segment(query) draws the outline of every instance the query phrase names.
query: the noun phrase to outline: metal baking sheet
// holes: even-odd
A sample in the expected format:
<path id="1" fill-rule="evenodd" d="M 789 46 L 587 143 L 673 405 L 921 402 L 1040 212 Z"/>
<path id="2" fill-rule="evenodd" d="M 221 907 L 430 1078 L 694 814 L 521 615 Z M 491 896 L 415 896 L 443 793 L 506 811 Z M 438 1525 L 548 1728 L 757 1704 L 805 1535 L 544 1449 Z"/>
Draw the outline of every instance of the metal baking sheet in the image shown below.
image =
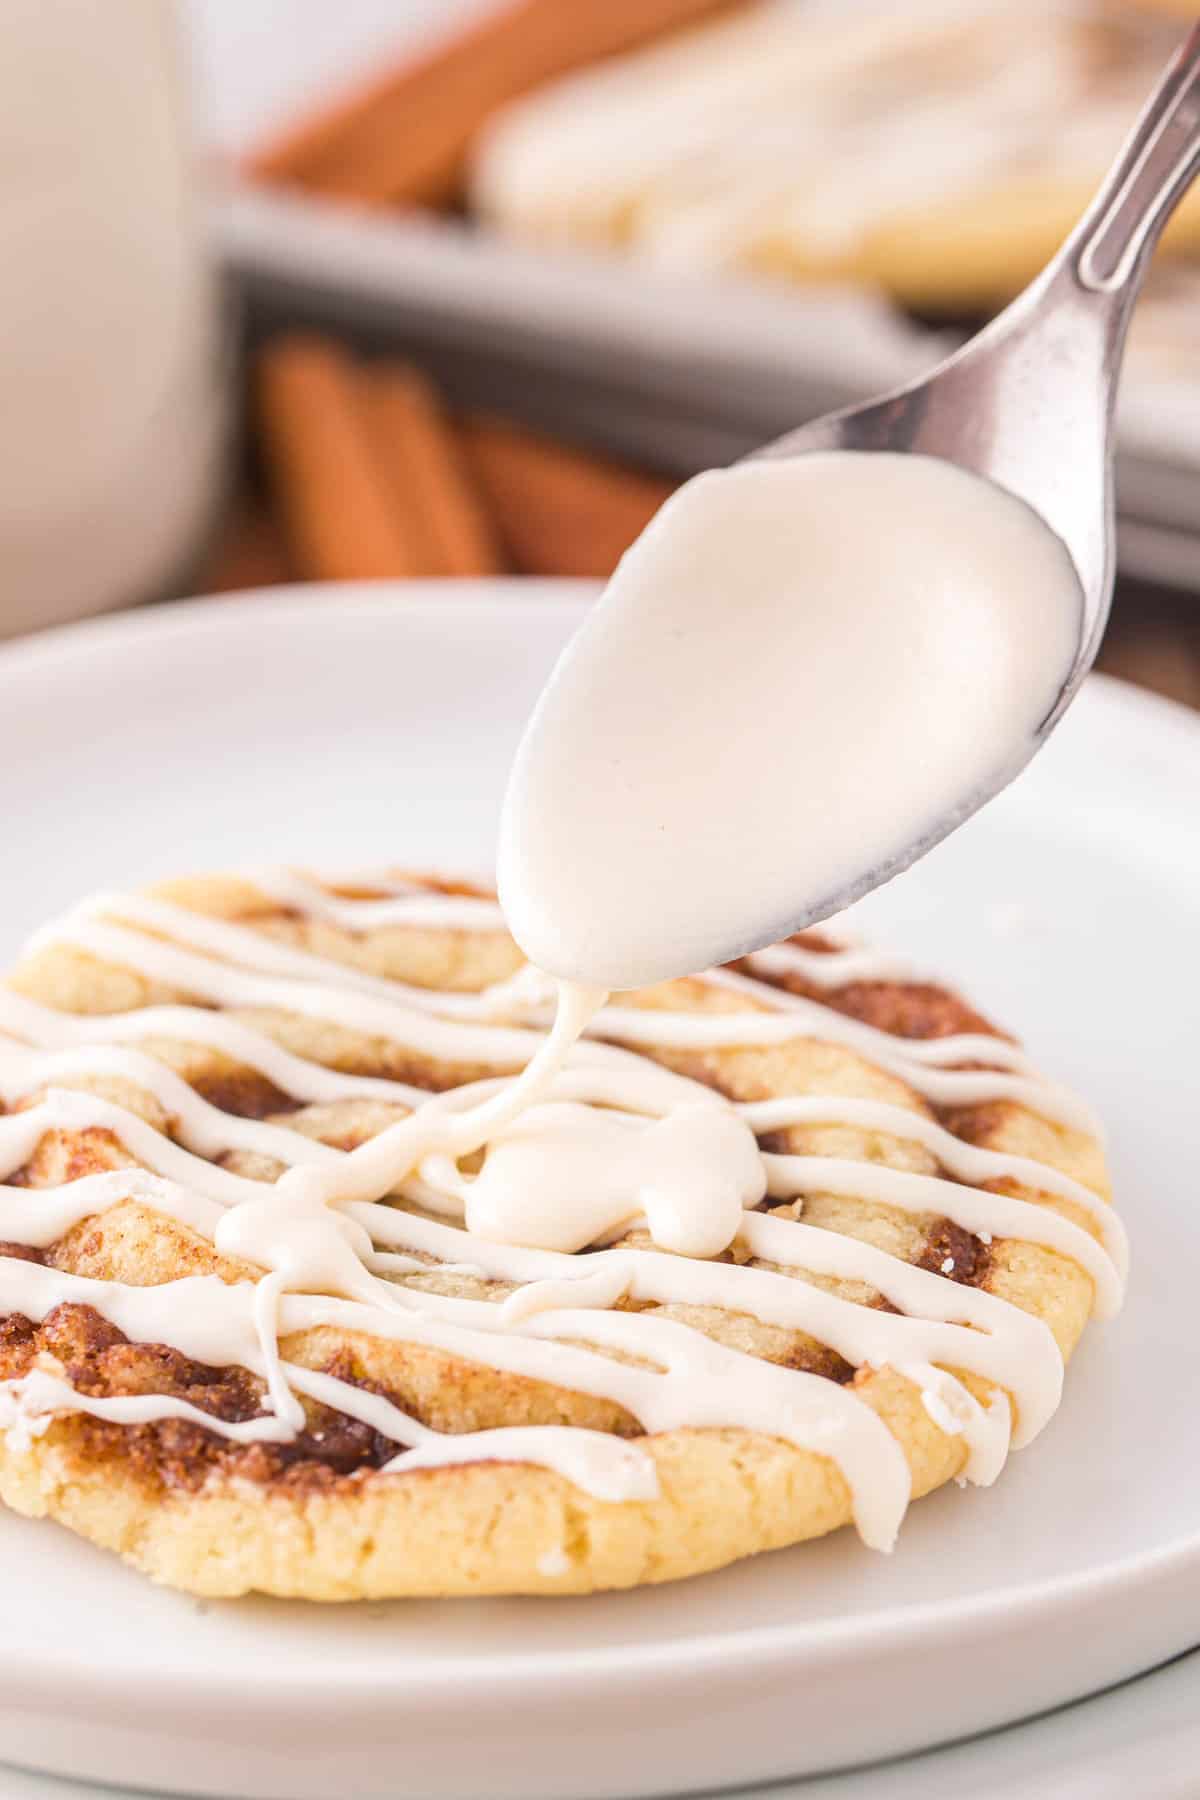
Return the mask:
<path id="1" fill-rule="evenodd" d="M 366 345 L 399 349 L 427 365 L 458 404 L 497 409 L 533 425 L 682 474 L 727 461 L 814 416 L 900 384 L 932 365 L 955 340 L 902 318 L 880 298 L 855 290 L 795 289 L 737 277 L 664 277 L 617 259 L 535 251 L 499 240 L 465 221 L 428 215 L 364 213 L 310 198 L 233 185 L 214 206 L 213 227 L 219 255 L 245 297 L 254 329 L 297 323 L 340 329 Z M 1119 408 L 1118 482 L 1121 566 L 1125 574 L 1200 591 L 1200 391 L 1193 381 L 1141 382 L 1131 372 Z"/>

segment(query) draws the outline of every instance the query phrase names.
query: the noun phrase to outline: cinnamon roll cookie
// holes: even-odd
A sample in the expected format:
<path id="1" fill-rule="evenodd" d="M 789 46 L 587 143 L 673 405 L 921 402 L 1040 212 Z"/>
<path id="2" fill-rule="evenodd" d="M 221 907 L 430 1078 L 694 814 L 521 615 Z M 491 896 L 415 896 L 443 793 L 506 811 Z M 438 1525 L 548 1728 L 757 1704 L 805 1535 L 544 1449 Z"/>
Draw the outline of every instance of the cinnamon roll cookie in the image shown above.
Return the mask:
<path id="1" fill-rule="evenodd" d="M 392 876 L 333 883 L 279 870 L 100 896 L 39 933 L 0 993 L 0 1496 L 20 1513 L 56 1519 L 161 1581 L 210 1596 L 258 1591 L 313 1598 L 575 1592 L 670 1580 L 852 1524 L 873 1550 L 891 1549 L 909 1501 L 951 1480 L 989 1484 L 1055 1412 L 1065 1365 L 1087 1321 L 1119 1306 L 1126 1258 L 1092 1115 L 954 993 L 889 956 L 811 933 L 726 969 L 616 998 L 568 1053 L 546 983 L 522 963 L 491 896 L 461 885 Z"/>

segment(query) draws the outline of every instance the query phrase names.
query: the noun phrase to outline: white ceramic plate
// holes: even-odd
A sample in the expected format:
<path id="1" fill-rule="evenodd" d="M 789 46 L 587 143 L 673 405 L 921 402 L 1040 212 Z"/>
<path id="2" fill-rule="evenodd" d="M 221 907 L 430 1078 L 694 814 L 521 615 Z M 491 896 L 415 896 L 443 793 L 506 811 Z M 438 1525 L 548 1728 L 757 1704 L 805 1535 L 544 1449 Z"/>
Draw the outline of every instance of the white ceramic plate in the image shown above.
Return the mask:
<path id="1" fill-rule="evenodd" d="M 1031 1800 L 1196 1800 L 1196 1771 L 1200 1764 L 1200 1651 L 1195 1651 L 1119 1686 L 1032 1720 L 900 1760 L 750 1789 L 707 1791 L 692 1800 L 964 1800 Z M 132 1789 L 103 1788 L 9 1767 L 0 1768 L 0 1790 L 6 1800 L 127 1800 L 139 1800 Z M 344 1790 L 330 1788 L 324 1800 L 347 1800 Z M 619 1800 L 630 1800 L 631 1788 L 624 1787 Z"/>
<path id="2" fill-rule="evenodd" d="M 159 1590 L 54 1527 L 0 1518 L 0 1584 L 9 1654 L 0 1688 L 0 1757 L 38 1767 L 162 1788 L 308 1800 L 310 1796 L 598 1796 L 708 1789 L 866 1761 L 1014 1719 L 1145 1668 L 1200 1636 L 1200 1450 L 1190 1410 L 1198 1362 L 1193 1273 L 1200 1260 L 1192 1143 L 1200 998 L 1193 939 L 1200 894 L 1200 729 L 1191 717 L 1110 683 L 1094 683 L 1031 771 L 1008 794 L 865 909 L 867 923 L 944 969 L 1024 1034 L 1044 1064 L 1088 1092 L 1112 1124 L 1114 1173 L 1135 1241 L 1135 1276 L 1128 1312 L 1084 1344 L 1059 1418 L 991 1492 L 951 1490 L 916 1506 L 893 1558 L 869 1554 L 848 1534 L 666 1589 L 587 1600 L 393 1604 L 331 1610 L 263 1601 L 203 1605 Z M 400 858 L 486 869 L 506 763 L 530 700 L 580 613 L 581 588 L 496 583 L 473 590 L 409 587 L 228 600 L 91 624 L 0 652 L 0 728 L 8 850 L 0 899 L 0 949 L 82 890 L 195 866 L 285 858 L 351 864 Z"/>

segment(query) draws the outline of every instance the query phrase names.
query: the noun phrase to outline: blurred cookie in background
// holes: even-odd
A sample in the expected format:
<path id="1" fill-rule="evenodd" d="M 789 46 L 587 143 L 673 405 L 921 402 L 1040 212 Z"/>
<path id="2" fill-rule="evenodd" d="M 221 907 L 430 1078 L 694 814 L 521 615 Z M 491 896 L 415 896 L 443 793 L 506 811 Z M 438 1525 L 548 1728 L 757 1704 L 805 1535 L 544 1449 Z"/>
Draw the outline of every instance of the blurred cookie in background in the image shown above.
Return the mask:
<path id="1" fill-rule="evenodd" d="M 739 269 L 802 281 L 866 283 L 923 313 L 982 313 L 1004 302 L 1038 272 L 1083 210 L 1170 49 L 1172 30 L 1129 9 L 1077 3 L 1048 9 L 1020 0 L 990 0 L 971 10 L 934 1 L 903 9 L 818 2 L 754 7 L 670 41 L 542 88 L 497 115 L 477 145 L 470 198 L 479 214 L 496 229 L 535 244 L 614 249 L 648 264 L 675 269 Z M 1165 236 L 1168 253 L 1200 250 L 1200 194 L 1185 201 Z"/>
<path id="2" fill-rule="evenodd" d="M 1191 0 L 1126 0 L 1126 3 L 1145 12 L 1156 13 L 1162 16 L 1187 21 L 1193 21 L 1198 17 L 1196 7 Z"/>

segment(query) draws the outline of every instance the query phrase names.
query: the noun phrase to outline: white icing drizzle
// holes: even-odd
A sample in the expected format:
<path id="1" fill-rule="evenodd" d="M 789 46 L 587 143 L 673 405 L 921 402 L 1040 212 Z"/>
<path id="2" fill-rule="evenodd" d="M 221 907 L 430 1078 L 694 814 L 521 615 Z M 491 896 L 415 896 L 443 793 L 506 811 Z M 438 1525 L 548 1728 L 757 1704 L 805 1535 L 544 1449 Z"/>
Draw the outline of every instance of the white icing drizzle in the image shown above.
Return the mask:
<path id="1" fill-rule="evenodd" d="M 417 883 L 373 882 L 367 877 L 361 885 L 387 887 L 388 897 L 380 899 L 349 899 L 293 871 L 285 869 L 246 870 L 244 878 L 263 894 L 314 919 L 324 920 L 352 932 L 374 931 L 394 926 L 503 932 L 507 930 L 500 907 L 494 900 L 470 895 L 449 894 Z"/>
<path id="2" fill-rule="evenodd" d="M 129 1109 L 95 1095 L 62 1089 L 48 1089 L 38 1104 L 0 1120 L 0 1158 L 9 1173 L 23 1166 L 32 1156 L 40 1140 L 48 1132 L 82 1132 L 96 1130 L 112 1133 L 125 1150 L 148 1170 L 226 1207 L 255 1200 L 262 1191 L 262 1185 L 193 1155 L 164 1136 Z"/>
<path id="3" fill-rule="evenodd" d="M 700 1262 L 649 1251 L 597 1251 L 585 1258 L 585 1275 L 578 1276 L 579 1259 L 511 1246 L 489 1247 L 479 1257 L 492 1279 L 525 1282 L 537 1290 L 529 1309 L 538 1311 L 547 1288 L 575 1304 L 605 1305 L 610 1291 L 647 1304 L 733 1307 L 767 1323 L 809 1331 L 855 1365 L 893 1363 L 906 1349 L 924 1361 L 939 1353 L 956 1365 L 999 1380 L 999 1368 L 1017 1396 L 1021 1425 L 1018 1446 L 1030 1441 L 1053 1414 L 1061 1392 L 1062 1364 L 1051 1334 L 1040 1321 L 981 1291 L 956 1286 L 861 1241 L 757 1213 L 743 1221 L 742 1242 L 763 1261 L 864 1282 L 911 1316 L 898 1318 L 764 1269 Z M 377 1239 L 451 1252 L 461 1236 L 451 1228 L 389 1209 L 383 1217 L 371 1216 L 368 1228 Z M 436 1304 L 450 1316 L 481 1303 L 442 1300 Z M 354 1215 L 365 1224 L 369 1212 L 357 1209 Z M 654 1322 L 640 1315 L 637 1324 L 652 1327 Z"/>
<path id="4" fill-rule="evenodd" d="M 55 941 L 74 941 L 80 948 L 93 949 L 115 940 L 113 927 L 88 928 L 88 921 L 114 915 L 126 923 L 169 935 L 173 942 L 189 946 L 237 967 L 249 956 L 249 966 L 257 973 L 316 983 L 323 982 L 334 989 L 377 996 L 389 1003 L 399 1000 L 440 1013 L 476 1017 L 484 1015 L 487 1003 L 480 995 L 433 991 L 388 980 L 277 941 L 245 927 L 144 896 L 101 895 L 87 902 L 60 924 L 35 935 L 29 946 L 33 950 Z"/>
<path id="5" fill-rule="evenodd" d="M 493 1140 L 482 1172 L 461 1185 L 466 1223 L 472 1235 L 569 1251 L 581 1251 L 644 1213 L 654 1242 L 685 1257 L 709 1257 L 721 1254 L 737 1235 L 744 1211 L 757 1205 L 766 1193 L 766 1173 L 753 1136 L 732 1110 L 705 1105 L 679 1107 L 651 1124 L 591 1106 L 559 1102 L 534 1108 Z M 552 1159 L 553 1180 L 546 1181 L 547 1155 Z"/>
<path id="6" fill-rule="evenodd" d="M 161 1395 L 101 1397 L 87 1396 L 46 1370 L 36 1368 L 18 1380 L 0 1382 L 0 1428 L 19 1441 L 42 1434 L 56 1413 L 77 1412 L 123 1424 L 141 1424 L 168 1417 L 188 1420 L 235 1442 L 287 1442 L 295 1437 L 295 1429 L 292 1422 L 265 1416 L 239 1422 L 223 1421 L 177 1397 Z"/>
<path id="7" fill-rule="evenodd" d="M 48 1248 L 86 1218 L 104 1212 L 126 1200 L 137 1201 L 211 1239 L 223 1208 L 194 1190 L 135 1167 L 84 1176 L 48 1190 L 0 1186 L 0 1240 L 37 1248 Z M 18 1168 L 26 1159 L 21 1147 L 37 1141 L 46 1129 L 46 1114 L 37 1108 L 20 1116 L 30 1124 L 29 1137 L 4 1142 L 4 1153 Z"/>
<path id="8" fill-rule="evenodd" d="M 909 959 L 860 946 L 841 946 L 831 951 L 819 951 L 790 941 L 751 954 L 745 960 L 752 973 L 766 977 L 796 975 L 820 989 L 831 990 L 860 981 L 911 981 L 919 979 Z"/>
<path id="9" fill-rule="evenodd" d="M 1129 1255 L 1127 1234 L 1118 1213 L 1093 1191 L 1049 1165 L 1024 1157 L 971 1145 L 920 1114 L 885 1103 L 860 1098 L 814 1096 L 743 1104 L 738 1110 L 756 1134 L 798 1125 L 836 1122 L 911 1140 L 930 1150 L 952 1175 L 980 1186 L 991 1181 L 1010 1180 L 1069 1201 L 1088 1215 L 1123 1287 L 1127 1276 Z M 990 1243 L 992 1233 L 975 1232 Z"/>
<path id="10" fill-rule="evenodd" d="M 856 1019 L 838 1014 L 830 1018 L 828 1007 L 782 988 L 772 987 L 728 969 L 709 971 L 707 981 L 742 993 L 759 1002 L 766 1000 L 789 1016 L 789 1022 L 796 1035 L 822 1036 L 848 1045 L 875 1061 L 884 1056 L 914 1064 L 945 1068 L 969 1060 L 979 1060 L 994 1068 L 1036 1073 L 1024 1050 L 1004 1039 L 978 1033 L 959 1033 L 940 1038 L 903 1040 Z M 787 1035 L 787 1025 L 777 1024 L 764 1041 L 778 1041 Z M 807 1032 L 797 1029 L 802 1021 L 809 1025 Z M 865 954 L 860 952 L 860 967 L 866 963 Z"/>
<path id="11" fill-rule="evenodd" d="M 201 1158 L 213 1159 L 236 1148 L 274 1157 L 289 1164 L 314 1160 L 336 1161 L 341 1153 L 285 1127 L 235 1117 L 212 1105 L 178 1076 L 154 1058 L 135 1051 L 98 1047 L 31 1055 L 0 1044 L 0 1098 L 8 1105 L 44 1088 L 103 1077 L 119 1078 L 153 1095 L 174 1123 L 174 1133 L 182 1144 Z"/>
<path id="12" fill-rule="evenodd" d="M 934 1105 L 971 1105 L 992 1100 L 1011 1100 L 1047 1118 L 1099 1136 L 1099 1125 L 1090 1108 L 1074 1095 L 1039 1076 L 1007 1073 L 1003 1067 L 1028 1068 L 1023 1055 L 1004 1040 L 965 1034 L 925 1041 L 900 1040 L 803 998 L 756 983 L 725 970 L 713 970 L 704 979 L 724 987 L 738 984 L 779 1010 L 739 1014 L 670 1013 L 631 1008 L 608 1007 L 595 1028 L 621 1044 L 683 1049 L 766 1046 L 806 1038 L 843 1044 L 895 1075 Z M 940 1065 L 978 1059 L 994 1066 L 976 1071 Z"/>
<path id="13" fill-rule="evenodd" d="M 843 1194 L 918 1215 L 944 1216 L 985 1239 L 1016 1237 L 1070 1257 L 1091 1276 L 1100 1315 L 1118 1305 L 1128 1254 L 1116 1215 L 1086 1187 L 1036 1160 L 971 1147 L 916 1110 L 847 1096 L 796 1096 L 739 1105 L 623 1046 L 705 1050 L 823 1039 L 862 1054 L 932 1101 L 1018 1100 L 1050 1119 L 1090 1126 L 1090 1116 L 1004 1041 L 971 1033 L 915 1044 L 747 976 L 717 970 L 702 979 L 746 994 L 745 1010 L 695 1013 L 607 1005 L 603 994 L 564 989 L 550 1031 L 547 984 L 528 971 L 479 994 L 443 994 L 349 968 L 251 928 L 143 896 L 101 896 L 38 936 L 37 946 L 68 945 L 203 1004 L 160 1003 L 105 1017 L 65 1014 L 0 988 L 0 1183 L 27 1164 L 49 1132 L 105 1132 L 138 1164 L 40 1189 L 0 1184 L 0 1240 L 46 1249 L 85 1218 L 128 1200 L 153 1209 L 264 1274 L 254 1282 L 192 1276 L 147 1288 L 77 1276 L 13 1257 L 0 1257 L 0 1310 L 42 1320 L 59 1303 L 91 1305 L 134 1341 L 167 1343 L 201 1364 L 244 1367 L 267 1384 L 258 1418 L 225 1422 L 167 1395 L 98 1399 L 77 1393 L 47 1366 L 0 1386 L 0 1427 L 21 1443 L 71 1409 L 126 1424 L 178 1416 L 236 1442 L 287 1442 L 305 1427 L 299 1396 L 338 1409 L 406 1447 L 384 1472 L 494 1460 L 535 1462 L 606 1500 L 651 1500 L 658 1488 L 648 1448 L 605 1432 L 550 1425 L 438 1434 L 381 1397 L 287 1359 L 280 1345 L 322 1324 L 416 1344 L 612 1403 L 648 1431 L 737 1426 L 784 1438 L 837 1464 L 864 1540 L 888 1548 L 909 1500 L 908 1466 L 895 1438 L 852 1388 L 726 1347 L 662 1308 L 718 1309 L 812 1336 L 855 1368 L 889 1366 L 916 1385 L 932 1421 L 965 1444 L 964 1478 L 987 1483 L 1055 1411 L 1063 1366 L 1050 1329 L 1012 1304 L 909 1264 L 853 1236 L 753 1210 L 764 1195 Z M 283 1124 L 228 1115 L 152 1054 L 156 1039 L 205 1047 L 256 1073 L 300 1105 L 381 1100 L 405 1115 L 348 1153 Z M 269 900 L 345 931 L 502 928 L 493 903 L 381 880 L 387 899 L 345 899 L 306 877 L 274 871 L 248 877 Z M 432 1095 L 403 1083 L 331 1069 L 285 1050 L 262 1025 L 214 1007 L 298 1014 L 452 1065 L 509 1071 Z M 841 1158 L 760 1152 L 756 1134 L 804 1124 L 841 1124 L 923 1145 L 947 1175 L 923 1175 Z M 748 961 L 766 978 L 794 971 L 821 988 L 899 977 L 897 960 L 858 946 L 821 954 L 790 943 Z M 463 1271 L 514 1288 L 501 1302 L 407 1284 L 434 1271 Z M 899 1311 L 883 1311 L 779 1270 L 867 1285 Z M 170 1136 L 109 1096 L 117 1082 L 158 1103 Z M 271 1159 L 284 1173 L 264 1182 L 220 1165 L 234 1151 Z M 652 1247 L 596 1248 L 634 1226 L 649 1233 Z M 1048 1198 L 1043 1204 L 982 1189 L 1004 1179 Z M 996 1390 L 984 1407 L 951 1371 L 972 1374 Z M 754 1262 L 715 1261 L 734 1244 Z M 437 1217 L 385 1203 L 398 1195 Z M 477 1173 L 460 1164 L 483 1149 Z"/>
<path id="14" fill-rule="evenodd" d="M 0 1030 L 41 1048 L 64 1047 L 75 1044 L 116 1045 L 154 1039 L 170 1039 L 210 1048 L 271 1082 L 291 1100 L 312 1104 L 347 1099 L 377 1098 L 409 1105 L 420 1104 L 427 1096 L 425 1090 L 384 1078 L 346 1074 L 292 1055 L 265 1034 L 225 1014 L 184 1006 L 150 1006 L 130 1013 L 95 1016 L 56 1012 L 0 985 Z"/>
<path id="15" fill-rule="evenodd" d="M 506 1008 L 544 1026 L 550 1016 L 544 982 L 526 983 L 517 978 L 477 994 L 448 994 L 366 976 L 348 984 L 353 992 L 320 982 L 342 966 L 277 944 L 253 930 L 206 919 L 184 926 L 192 942 L 235 945 L 235 954 L 249 961 L 263 944 L 262 963 L 242 970 L 94 918 L 95 902 L 35 935 L 33 948 L 65 944 L 125 966 L 217 1005 L 286 1009 L 391 1040 L 431 1057 L 515 1067 L 528 1059 L 541 1040 L 533 1033 L 484 1023 Z M 1004 1097 L 1097 1136 L 1101 1129 L 1091 1110 L 1076 1097 L 1037 1076 L 1023 1052 L 1001 1038 L 963 1033 L 926 1041 L 902 1040 L 811 1001 L 727 970 L 711 970 L 703 979 L 744 993 L 773 1010 L 745 1014 L 695 1014 L 608 1006 L 593 1029 L 624 1044 L 696 1049 L 773 1044 L 807 1037 L 842 1043 L 895 1074 L 936 1105 L 966 1105 Z M 170 929 L 169 916 L 178 912 L 189 922 L 197 916 L 140 897 L 119 903 L 125 916 L 142 916 L 155 929 Z M 303 977 L 260 975 L 257 968 L 277 969 L 282 948 Z M 952 1066 L 970 1060 L 990 1065 L 982 1072 Z M 993 1074 L 995 1068 L 1020 1072 L 1009 1077 Z M 207 932 L 213 923 L 220 926 L 219 938 Z M 431 1017 L 450 1011 L 455 1020 Z"/>
<path id="16" fill-rule="evenodd" d="M 1071 1257 L 1087 1270 L 1095 1285 L 1094 1307 L 1099 1318 L 1112 1318 L 1121 1305 L 1122 1284 L 1110 1257 L 1089 1233 L 1052 1210 L 1022 1200 L 989 1193 L 934 1177 L 874 1164 L 860 1165 L 825 1156 L 765 1156 L 769 1191 L 779 1199 L 807 1193 L 823 1193 L 870 1200 L 910 1213 L 943 1215 L 972 1233 L 980 1226 L 997 1234 L 1043 1245 Z"/>

